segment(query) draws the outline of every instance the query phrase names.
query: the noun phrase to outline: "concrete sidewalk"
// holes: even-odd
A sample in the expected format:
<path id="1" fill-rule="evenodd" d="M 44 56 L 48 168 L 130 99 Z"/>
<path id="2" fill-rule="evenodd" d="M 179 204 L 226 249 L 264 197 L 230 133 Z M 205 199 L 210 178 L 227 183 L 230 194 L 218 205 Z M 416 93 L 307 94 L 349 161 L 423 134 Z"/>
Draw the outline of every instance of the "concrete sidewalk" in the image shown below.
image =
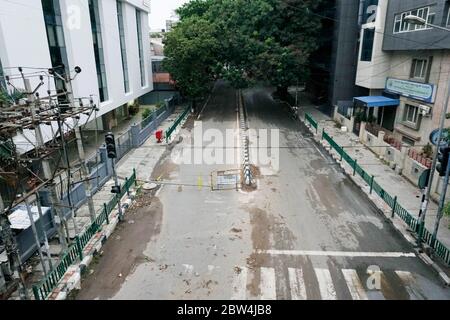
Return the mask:
<path id="1" fill-rule="evenodd" d="M 154 133 L 152 135 L 140 146 L 128 152 L 116 165 L 116 169 L 120 184 L 124 183 L 126 177 L 130 177 L 133 173 L 133 169 L 136 169 L 137 177 L 138 180 L 149 180 L 153 170 L 167 148 L 165 140 L 161 143 L 157 143 Z M 78 234 L 82 234 L 91 224 L 88 205 L 86 202 L 76 212 L 76 217 L 73 219 L 69 219 L 68 224 L 70 237 L 73 238 Z M 94 193 L 93 198 L 96 215 L 100 214 L 103 205 L 112 199 L 111 186 L 115 183 L 111 177 L 95 195 Z M 158 130 L 161 129 L 165 132 L 173 123 L 185 109 L 186 105 L 181 105 L 176 107 L 173 113 L 158 126 Z M 33 268 L 30 278 L 30 282 L 35 282 L 44 276 L 42 266 L 38 261 L 37 257 L 32 257 L 36 261 L 32 262 Z M 50 240 L 50 250 L 54 265 L 56 264 L 61 251 L 61 247 L 56 239 Z M 103 233 L 107 232 L 108 234 L 112 233 L 117 222 L 117 208 L 111 218 L 110 224 L 105 227 Z M 69 277 L 71 272 L 79 277 L 79 266 L 74 265 L 68 270 L 68 274 L 65 278 Z M 183 123 L 182 122 L 171 136 L 175 137 Z M 11 299 L 19 299 L 17 290 L 11 297 Z M 94 238 L 92 241 L 97 247 L 101 245 L 101 241 L 96 241 Z M 62 282 L 74 282 L 70 279 Z M 31 289 L 29 293 L 32 297 Z"/>
<path id="2" fill-rule="evenodd" d="M 120 182 L 122 185 L 126 177 L 130 177 L 133 173 L 133 169 L 136 169 L 137 180 L 149 180 L 153 169 L 166 149 L 166 142 L 158 143 L 153 133 L 140 147 L 133 149 L 125 155 L 116 165 L 116 171 Z M 113 179 L 109 179 L 105 184 L 93 197 L 95 210 L 97 212 L 102 208 L 103 204 L 109 201 L 113 196 L 111 193 L 111 187 L 114 183 Z M 78 230 L 80 232 L 90 225 L 90 219 L 88 205 L 87 202 L 77 210 L 75 219 L 77 224 Z M 161 129 L 165 132 L 185 109 L 185 106 L 178 106 L 170 116 L 159 125 L 158 130 Z M 71 236 L 75 236 L 75 231 L 72 225 L 69 224 Z"/>
<path id="3" fill-rule="evenodd" d="M 421 190 L 413 185 L 405 178 L 398 174 L 383 162 L 369 149 L 364 144 L 359 141 L 359 137 L 351 132 L 342 132 L 336 125 L 333 119 L 324 114 L 315 107 L 311 105 L 302 105 L 298 113 L 303 120 L 305 113 L 309 113 L 318 123 L 320 128 L 324 128 L 327 133 L 354 159 L 357 159 L 357 162 L 368 174 L 373 175 L 378 184 L 391 195 L 398 197 L 398 202 L 417 219 L 421 202 Z M 442 217 L 437 238 L 446 246 L 450 249 L 450 221 L 449 217 Z M 432 232 L 434 228 L 438 205 L 432 200 L 429 205 L 426 220 L 426 228 Z"/>

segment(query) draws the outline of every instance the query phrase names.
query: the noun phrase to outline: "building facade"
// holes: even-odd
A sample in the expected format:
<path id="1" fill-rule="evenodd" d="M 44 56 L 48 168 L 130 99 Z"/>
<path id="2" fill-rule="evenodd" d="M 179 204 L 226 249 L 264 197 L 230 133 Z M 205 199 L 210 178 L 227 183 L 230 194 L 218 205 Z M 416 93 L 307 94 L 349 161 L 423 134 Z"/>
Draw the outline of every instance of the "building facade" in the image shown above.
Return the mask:
<path id="1" fill-rule="evenodd" d="M 100 126 L 106 129 L 114 124 L 115 112 L 122 112 L 128 103 L 151 91 L 153 87 L 152 82 L 148 17 L 150 6 L 149 0 L 21 0 L 12 1 L 0 0 L 1 17 L 0 22 L 0 57 L 5 75 L 17 74 L 16 67 L 21 66 L 29 68 L 53 68 L 59 72 L 73 72 L 75 66 L 79 66 L 82 71 L 72 83 L 74 97 L 93 97 L 99 108 L 97 118 L 101 117 Z M 48 89 L 57 91 L 65 89 L 63 81 L 51 80 L 39 90 L 40 96 L 46 96 Z M 14 86 L 23 87 L 21 80 L 13 80 Z M 35 87 L 39 80 L 33 77 L 30 84 Z M 24 69 L 28 72 L 33 69 Z"/>
<path id="2" fill-rule="evenodd" d="M 360 35 L 361 39 L 356 80 L 356 85 L 367 88 L 372 96 L 378 96 L 398 100 L 398 103 L 384 106 L 369 107 L 367 111 L 374 121 L 402 144 L 413 147 L 421 148 L 429 142 L 429 135 L 431 131 L 439 126 L 439 118 L 444 109 L 449 82 L 450 68 L 450 36 L 448 32 L 427 26 L 410 24 L 405 21 L 406 15 L 413 15 L 421 17 L 430 23 L 445 27 L 450 24 L 449 11 L 450 2 L 446 0 L 431 1 L 427 0 L 379 0 L 377 4 L 377 12 L 375 20 L 362 26 Z M 446 127 L 450 126 L 450 122 L 446 120 Z"/>

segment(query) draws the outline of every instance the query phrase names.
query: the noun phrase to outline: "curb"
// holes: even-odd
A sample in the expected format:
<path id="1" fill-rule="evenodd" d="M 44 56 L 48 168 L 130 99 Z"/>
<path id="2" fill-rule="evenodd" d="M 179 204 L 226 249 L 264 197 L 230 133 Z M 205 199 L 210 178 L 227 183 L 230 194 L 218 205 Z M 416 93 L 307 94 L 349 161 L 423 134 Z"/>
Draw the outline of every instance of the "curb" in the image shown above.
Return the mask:
<path id="1" fill-rule="evenodd" d="M 394 220 L 387 215 L 382 207 L 373 199 L 369 193 L 365 191 L 366 186 L 359 184 L 353 175 L 348 173 L 343 165 L 336 155 L 334 155 L 331 148 L 322 140 L 319 137 L 303 119 L 300 119 L 303 123 L 313 135 L 314 139 L 319 145 L 323 147 L 335 162 L 338 163 L 344 173 L 354 185 L 358 187 L 366 197 L 377 211 L 380 214 L 384 217 L 386 222 L 390 223 L 397 232 L 407 241 L 415 247 L 416 246 L 416 242 L 414 237 L 403 230 L 407 231 L 408 227 L 400 226 L 399 223 L 404 224 L 403 222 L 399 222 L 399 220 Z M 431 267 L 436 273 L 440 279 L 442 283 L 446 286 L 450 286 L 450 279 L 447 275 L 433 259 L 428 255 L 424 253 L 420 250 L 414 247 L 414 251 L 417 257 L 427 265 Z"/>
<path id="2" fill-rule="evenodd" d="M 111 214 L 109 224 L 102 225 L 102 227 L 86 246 L 86 248 L 91 247 L 88 252 L 83 252 L 83 259 L 79 262 L 69 267 L 62 279 L 58 285 L 49 296 L 47 300 L 66 300 L 72 291 L 81 289 L 81 277 L 86 271 L 96 255 L 100 253 L 103 246 L 113 233 L 119 222 L 118 209 L 115 209 Z M 123 196 L 127 198 L 123 201 L 122 208 L 124 215 L 136 196 L 136 189 L 131 192 L 129 196 L 125 195 Z"/>

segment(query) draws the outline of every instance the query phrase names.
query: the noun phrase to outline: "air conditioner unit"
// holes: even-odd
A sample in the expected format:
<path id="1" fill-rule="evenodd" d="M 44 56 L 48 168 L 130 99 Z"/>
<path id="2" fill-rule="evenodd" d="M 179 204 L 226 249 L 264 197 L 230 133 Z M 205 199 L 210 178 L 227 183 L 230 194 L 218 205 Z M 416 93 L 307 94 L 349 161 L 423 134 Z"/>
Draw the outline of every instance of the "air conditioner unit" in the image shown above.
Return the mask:
<path id="1" fill-rule="evenodd" d="M 421 113 L 423 116 L 427 116 L 430 115 L 431 107 L 426 105 L 419 105 L 419 109 Z"/>

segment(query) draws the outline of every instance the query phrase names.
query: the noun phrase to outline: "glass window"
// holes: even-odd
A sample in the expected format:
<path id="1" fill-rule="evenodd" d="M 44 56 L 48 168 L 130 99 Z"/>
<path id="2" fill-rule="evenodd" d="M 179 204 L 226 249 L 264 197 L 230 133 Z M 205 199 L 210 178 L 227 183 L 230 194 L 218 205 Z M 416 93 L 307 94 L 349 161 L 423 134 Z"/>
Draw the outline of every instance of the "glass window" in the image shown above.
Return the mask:
<path id="1" fill-rule="evenodd" d="M 436 12 L 432 12 L 431 7 L 423 7 L 417 9 L 397 14 L 394 17 L 394 25 L 393 32 L 396 33 L 408 32 L 422 30 L 431 28 L 426 25 L 422 25 L 410 24 L 405 21 L 405 16 L 412 15 L 417 16 L 423 19 L 430 24 L 434 23 L 435 13 Z"/>
<path id="2" fill-rule="evenodd" d="M 446 26 L 450 26 L 450 7 L 448 10 L 447 17 Z"/>
<path id="3" fill-rule="evenodd" d="M 5 91 L 7 90 L 6 83 L 5 79 L 4 78 L 5 75 L 4 74 L 2 64 L 0 59 L 0 90 L 4 90 Z"/>
<path id="4" fill-rule="evenodd" d="M 407 104 L 405 104 L 404 114 L 403 121 L 407 123 L 408 124 L 412 125 L 415 127 L 417 127 L 419 118 L 419 108 L 415 106 Z"/>
<path id="5" fill-rule="evenodd" d="M 402 142 L 407 145 L 412 146 L 414 146 L 415 142 L 414 140 L 408 137 L 404 136 L 402 136 Z"/>
<path id="6" fill-rule="evenodd" d="M 62 75 L 69 74 L 69 67 L 66 49 L 60 9 L 59 1 L 55 0 L 41 0 L 43 11 L 44 19 L 46 26 L 46 32 L 52 66 L 58 73 Z M 58 93 L 66 92 L 66 86 L 63 80 L 55 78 L 55 86 Z M 66 95 L 62 95 L 57 98 L 61 103 L 65 103 L 67 99 Z"/>
<path id="7" fill-rule="evenodd" d="M 117 0 L 116 3 L 117 7 L 118 23 L 120 42 L 121 53 L 122 67 L 124 79 L 123 80 L 124 85 L 124 89 L 126 93 L 130 91 L 129 86 L 128 70 L 127 63 L 126 48 L 125 37 L 124 28 L 123 11 L 122 2 Z"/>
<path id="8" fill-rule="evenodd" d="M 108 96 L 107 81 L 105 63 L 104 56 L 102 48 L 102 38 L 100 17 L 99 14 L 98 1 L 94 0 L 89 0 L 89 10 L 90 14 L 91 28 L 93 40 L 94 52 L 98 82 L 99 93 L 99 97 L 101 102 L 108 100 Z"/>
<path id="9" fill-rule="evenodd" d="M 373 44 L 374 42 L 375 29 L 364 29 L 361 56 L 361 61 L 371 61 L 372 59 Z"/>
<path id="10" fill-rule="evenodd" d="M 140 11 L 136 9 L 136 15 L 137 33 L 138 41 L 139 59 L 141 78 L 141 86 L 143 87 L 146 85 L 145 72 L 144 56 L 142 38 L 142 26 L 141 13 Z"/>
<path id="11" fill-rule="evenodd" d="M 423 81 L 427 81 L 429 71 L 431 64 L 431 56 L 430 59 L 413 59 L 412 61 L 410 78 L 411 78 Z"/>

